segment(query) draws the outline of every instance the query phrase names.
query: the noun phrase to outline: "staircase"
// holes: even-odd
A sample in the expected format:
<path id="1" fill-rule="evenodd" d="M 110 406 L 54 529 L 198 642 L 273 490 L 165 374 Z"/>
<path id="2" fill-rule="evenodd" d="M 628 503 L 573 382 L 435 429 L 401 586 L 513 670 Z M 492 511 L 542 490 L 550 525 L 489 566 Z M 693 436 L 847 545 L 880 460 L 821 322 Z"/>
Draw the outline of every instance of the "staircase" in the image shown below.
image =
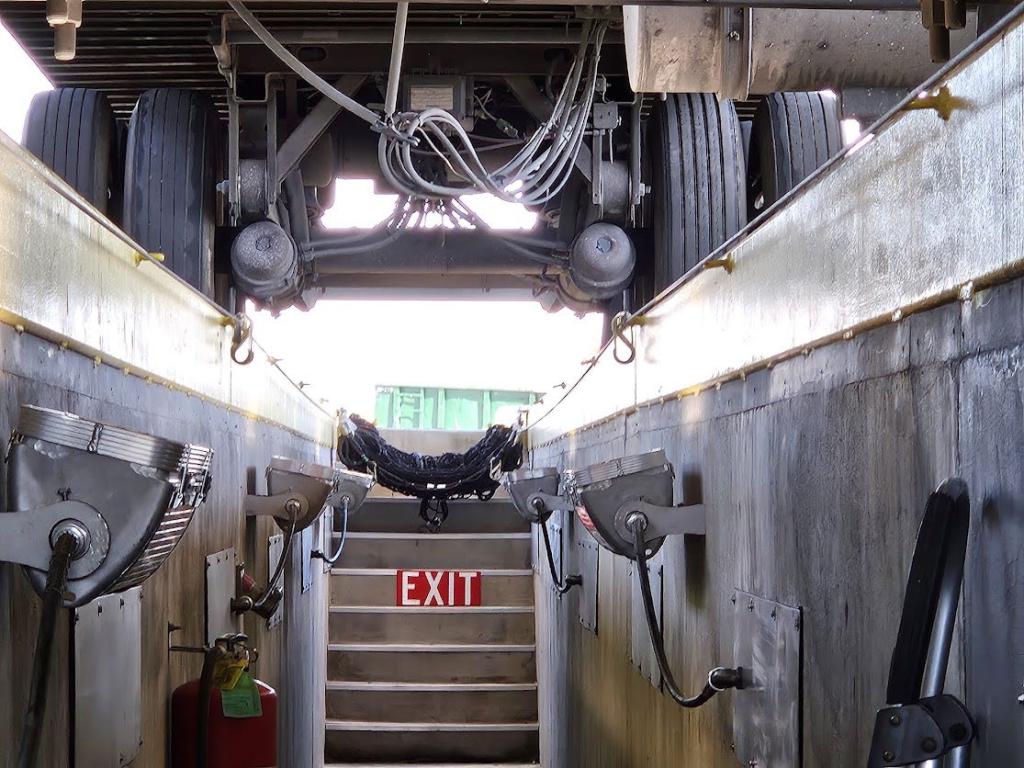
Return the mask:
<path id="1" fill-rule="evenodd" d="M 331 576 L 327 686 L 326 758 L 334 766 L 425 764 L 535 764 L 538 758 L 537 692 L 534 637 L 533 580 L 530 565 L 531 531 L 507 500 L 451 502 L 450 516 L 439 534 L 423 533 L 418 499 L 370 498 L 351 520 L 345 550 Z M 470 607 L 396 607 L 396 569 L 480 570 L 482 605 Z"/>

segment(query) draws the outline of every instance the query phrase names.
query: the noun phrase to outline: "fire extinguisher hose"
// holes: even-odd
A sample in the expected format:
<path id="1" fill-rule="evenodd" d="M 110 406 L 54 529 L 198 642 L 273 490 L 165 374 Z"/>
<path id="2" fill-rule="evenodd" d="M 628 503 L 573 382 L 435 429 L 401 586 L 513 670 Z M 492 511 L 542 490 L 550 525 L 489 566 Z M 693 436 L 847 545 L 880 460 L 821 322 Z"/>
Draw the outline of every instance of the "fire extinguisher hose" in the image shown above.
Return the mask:
<path id="1" fill-rule="evenodd" d="M 72 534 L 64 533 L 57 538 L 52 550 L 43 598 L 43 605 L 35 647 L 28 708 L 23 723 L 17 766 L 21 768 L 34 768 L 37 764 L 39 747 L 47 700 L 47 691 L 52 659 L 52 652 L 57 620 L 63 602 L 68 573 L 78 542 Z"/>
<path id="2" fill-rule="evenodd" d="M 217 662 L 225 657 L 226 651 L 220 646 L 216 644 L 206 650 L 199 682 L 198 697 L 196 740 L 196 768 L 208 768 L 209 717 L 210 703 L 213 687 L 214 670 Z"/>

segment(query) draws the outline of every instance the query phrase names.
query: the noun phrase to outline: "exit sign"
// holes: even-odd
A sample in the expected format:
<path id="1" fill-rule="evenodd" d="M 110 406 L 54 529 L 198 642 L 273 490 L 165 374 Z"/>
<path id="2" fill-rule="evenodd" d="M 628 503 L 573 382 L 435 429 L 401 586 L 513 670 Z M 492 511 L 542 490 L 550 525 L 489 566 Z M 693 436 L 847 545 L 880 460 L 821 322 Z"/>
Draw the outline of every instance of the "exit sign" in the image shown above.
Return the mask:
<path id="1" fill-rule="evenodd" d="M 482 577 L 480 571 L 426 570 L 398 570 L 396 574 L 396 605 L 403 607 L 454 607 L 477 606 L 482 605 L 481 592 Z"/>

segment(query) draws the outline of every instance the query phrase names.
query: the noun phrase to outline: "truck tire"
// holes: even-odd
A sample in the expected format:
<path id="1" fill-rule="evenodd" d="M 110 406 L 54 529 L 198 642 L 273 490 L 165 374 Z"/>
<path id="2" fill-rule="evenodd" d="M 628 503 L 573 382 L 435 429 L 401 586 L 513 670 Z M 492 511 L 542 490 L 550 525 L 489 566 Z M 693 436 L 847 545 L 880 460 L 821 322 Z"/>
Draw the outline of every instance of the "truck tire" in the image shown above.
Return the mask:
<path id="1" fill-rule="evenodd" d="M 214 241 L 217 215 L 216 173 L 218 164 L 216 133 L 218 118 L 211 101 L 204 95 L 186 90 L 168 88 L 149 90 L 142 94 L 131 117 L 127 138 L 124 199 L 124 229 L 148 251 L 163 253 L 165 266 L 199 291 L 212 297 Z"/>
<path id="2" fill-rule="evenodd" d="M 119 199 L 122 175 L 120 169 L 117 128 L 111 108 L 105 96 L 97 90 L 68 87 L 38 94 L 33 98 L 26 116 L 23 143 L 28 150 L 61 177 L 99 211 L 105 214 L 119 213 L 115 206 Z"/>
<path id="3" fill-rule="evenodd" d="M 749 170 L 751 217 L 773 204 L 842 149 L 841 116 L 837 97 L 829 92 L 788 92 L 769 94 L 758 107 L 752 127 Z"/>
<path id="4" fill-rule="evenodd" d="M 648 125 L 646 151 L 652 203 L 650 226 L 652 237 L 651 247 L 640 249 L 633 294 L 633 309 L 637 309 L 692 268 L 746 224 L 746 179 L 742 131 L 732 101 L 718 101 L 714 94 L 669 94 L 664 101 L 657 101 Z"/>

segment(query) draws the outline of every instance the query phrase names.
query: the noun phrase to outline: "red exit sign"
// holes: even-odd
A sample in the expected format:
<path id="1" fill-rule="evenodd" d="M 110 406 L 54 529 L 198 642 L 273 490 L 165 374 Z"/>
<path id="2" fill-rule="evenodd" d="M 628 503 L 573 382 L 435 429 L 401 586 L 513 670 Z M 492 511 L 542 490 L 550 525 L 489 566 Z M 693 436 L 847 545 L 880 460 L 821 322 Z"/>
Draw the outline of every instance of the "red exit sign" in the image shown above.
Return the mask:
<path id="1" fill-rule="evenodd" d="M 481 573 L 476 571 L 428 570 L 398 570 L 396 576 L 396 605 L 404 607 L 422 606 L 431 607 L 476 606 L 482 605 L 481 590 Z"/>

